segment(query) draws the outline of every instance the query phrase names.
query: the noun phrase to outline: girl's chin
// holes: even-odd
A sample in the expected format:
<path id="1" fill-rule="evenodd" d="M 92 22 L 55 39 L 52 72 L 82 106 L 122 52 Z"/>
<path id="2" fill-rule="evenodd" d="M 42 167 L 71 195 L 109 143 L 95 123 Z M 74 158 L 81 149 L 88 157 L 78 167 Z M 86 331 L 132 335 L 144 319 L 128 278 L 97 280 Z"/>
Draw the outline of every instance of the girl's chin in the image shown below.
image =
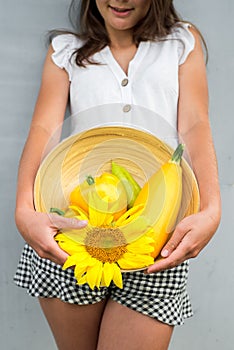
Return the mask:
<path id="1" fill-rule="evenodd" d="M 108 32 L 109 31 L 114 31 L 118 32 L 118 31 L 120 32 L 122 31 L 125 32 L 123 31 L 128 32 L 126 31 L 132 32 L 132 26 L 130 26 L 122 24 L 114 24 L 106 26 Z"/>
<path id="2" fill-rule="evenodd" d="M 127 19 L 119 18 L 115 17 L 114 19 L 113 17 L 108 20 L 110 21 L 106 21 L 106 26 L 108 30 L 108 28 L 111 30 L 117 30 L 121 31 L 126 30 L 132 30 L 132 29 L 135 25 L 135 21 L 132 19 L 128 18 L 128 21 Z"/>

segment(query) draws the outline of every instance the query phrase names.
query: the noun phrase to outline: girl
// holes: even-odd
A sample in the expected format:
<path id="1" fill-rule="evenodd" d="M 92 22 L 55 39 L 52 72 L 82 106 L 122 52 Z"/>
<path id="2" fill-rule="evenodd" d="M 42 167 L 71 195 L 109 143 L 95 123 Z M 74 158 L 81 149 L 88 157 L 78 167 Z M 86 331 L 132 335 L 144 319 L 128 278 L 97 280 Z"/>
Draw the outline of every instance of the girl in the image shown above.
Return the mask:
<path id="1" fill-rule="evenodd" d="M 41 86 L 28 138 L 24 149 L 19 168 L 16 214 L 17 227 L 27 243 L 24 249 L 15 278 L 17 284 L 27 289 L 31 295 L 38 297 L 59 349 L 110 350 L 132 350 L 141 349 L 164 350 L 168 348 L 174 325 L 183 324 L 184 319 L 193 315 L 186 289 L 188 266 L 187 259 L 197 256 L 214 234 L 220 221 L 220 198 L 216 162 L 208 116 L 208 93 L 201 37 L 194 27 L 181 21 L 174 8 L 172 0 L 82 0 L 79 18 L 76 1 L 72 1 L 71 14 L 76 16 L 76 33 L 64 33 L 53 38 L 45 61 Z M 119 289 L 113 286 L 92 291 L 87 285 L 77 286 L 72 270 L 63 271 L 61 267 L 68 256 L 54 241 L 58 228 L 68 227 L 75 228 L 83 227 L 87 223 L 35 212 L 33 204 L 33 183 L 45 146 L 63 120 L 69 96 L 72 114 L 103 104 L 120 103 L 127 119 L 135 103 L 161 115 L 175 128 L 182 139 L 190 156 L 199 186 L 201 200 L 200 213 L 184 218 L 177 226 L 172 237 L 162 250 L 161 255 L 165 258 L 151 266 L 145 272 L 127 273 L 123 276 L 124 289 Z"/>

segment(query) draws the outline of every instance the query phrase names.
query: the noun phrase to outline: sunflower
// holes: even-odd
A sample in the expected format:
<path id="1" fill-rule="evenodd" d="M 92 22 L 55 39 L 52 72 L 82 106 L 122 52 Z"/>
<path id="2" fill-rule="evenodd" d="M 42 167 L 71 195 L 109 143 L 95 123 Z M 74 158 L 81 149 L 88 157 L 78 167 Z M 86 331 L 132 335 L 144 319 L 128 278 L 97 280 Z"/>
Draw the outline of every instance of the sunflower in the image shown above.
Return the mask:
<path id="1" fill-rule="evenodd" d="M 102 286 L 108 287 L 112 280 L 118 288 L 123 288 L 122 275 L 120 270 L 125 270 L 140 269 L 153 264 L 154 260 L 151 254 L 154 250 L 153 245 L 154 241 L 150 236 L 151 230 L 145 217 L 141 216 L 143 205 L 133 207 L 127 211 L 115 222 L 113 214 L 108 212 L 108 202 L 93 195 L 89 199 L 89 209 L 87 213 L 77 206 L 73 205 L 69 207 L 67 215 L 83 220 L 87 220 L 88 224 L 85 228 L 78 230 L 64 230 L 55 237 L 60 247 L 70 255 L 63 266 L 63 269 L 74 267 L 74 274 L 77 280 L 77 284 L 81 285 L 87 283 L 91 289 L 98 288 Z"/>

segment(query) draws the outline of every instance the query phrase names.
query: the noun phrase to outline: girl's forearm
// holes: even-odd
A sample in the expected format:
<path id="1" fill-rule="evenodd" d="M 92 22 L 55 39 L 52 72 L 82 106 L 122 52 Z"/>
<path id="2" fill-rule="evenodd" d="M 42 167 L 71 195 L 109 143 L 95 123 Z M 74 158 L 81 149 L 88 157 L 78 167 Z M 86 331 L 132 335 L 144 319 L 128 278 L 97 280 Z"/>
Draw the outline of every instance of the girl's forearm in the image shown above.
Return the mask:
<path id="1" fill-rule="evenodd" d="M 23 151 L 20 161 L 18 173 L 17 193 L 16 202 L 16 212 L 21 208 L 25 208 L 34 209 L 33 198 L 33 190 L 35 177 L 41 162 L 46 153 L 53 147 L 55 143 L 57 143 L 59 139 L 60 133 L 56 133 L 56 135 L 52 137 L 50 133 L 40 125 L 32 125 L 30 132 Z"/>
<path id="2" fill-rule="evenodd" d="M 208 120 L 197 123 L 190 131 L 189 131 L 184 135 L 182 135 L 183 141 L 185 142 L 187 151 L 190 158 L 192 168 L 194 172 L 197 179 L 200 193 L 200 202 L 201 210 L 208 210 L 211 212 L 215 219 L 220 220 L 220 214 L 221 208 L 220 192 L 217 163 L 216 156 L 212 139 L 210 127 Z"/>

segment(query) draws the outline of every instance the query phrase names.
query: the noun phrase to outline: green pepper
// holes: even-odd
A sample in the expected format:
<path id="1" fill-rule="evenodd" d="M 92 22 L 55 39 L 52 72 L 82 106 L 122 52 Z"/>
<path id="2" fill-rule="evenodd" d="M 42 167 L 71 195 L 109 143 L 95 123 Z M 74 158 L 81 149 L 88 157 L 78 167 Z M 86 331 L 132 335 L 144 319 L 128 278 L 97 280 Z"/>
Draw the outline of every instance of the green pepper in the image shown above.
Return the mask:
<path id="1" fill-rule="evenodd" d="M 50 208 L 50 213 L 55 213 L 61 216 L 64 216 L 65 212 L 57 208 Z"/>
<path id="2" fill-rule="evenodd" d="M 141 189 L 140 185 L 139 185 L 128 171 L 122 166 L 112 161 L 112 172 L 122 183 L 125 189 L 127 196 L 127 203 L 128 209 L 132 207 L 135 201 L 135 200 L 139 193 Z"/>

